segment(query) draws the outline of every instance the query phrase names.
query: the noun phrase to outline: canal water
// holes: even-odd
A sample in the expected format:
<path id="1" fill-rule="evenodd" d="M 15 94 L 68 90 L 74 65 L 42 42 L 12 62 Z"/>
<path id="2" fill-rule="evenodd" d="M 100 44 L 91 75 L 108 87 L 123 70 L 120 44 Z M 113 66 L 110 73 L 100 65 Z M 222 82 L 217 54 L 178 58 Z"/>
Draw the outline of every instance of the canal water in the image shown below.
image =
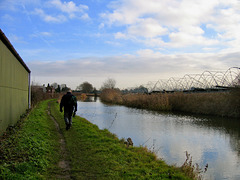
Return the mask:
<path id="1" fill-rule="evenodd" d="M 208 168 L 206 173 L 202 173 L 204 179 L 213 179 L 219 180 L 223 179 L 236 180 L 240 180 L 240 121 L 236 119 L 223 118 L 201 117 L 177 114 L 161 113 L 115 105 L 108 105 L 101 103 L 99 99 L 90 98 L 87 102 L 78 102 L 78 115 L 85 118 L 102 129 L 106 129 L 115 134 L 120 138 L 126 138 L 131 137 L 135 146 L 146 146 L 152 151 L 156 153 L 159 158 L 161 158 L 170 165 L 174 165 L 181 166 L 184 162 L 186 158 L 186 151 L 193 157 L 193 163 L 197 163 L 200 167 L 204 169 L 205 165 L 208 164 Z"/>

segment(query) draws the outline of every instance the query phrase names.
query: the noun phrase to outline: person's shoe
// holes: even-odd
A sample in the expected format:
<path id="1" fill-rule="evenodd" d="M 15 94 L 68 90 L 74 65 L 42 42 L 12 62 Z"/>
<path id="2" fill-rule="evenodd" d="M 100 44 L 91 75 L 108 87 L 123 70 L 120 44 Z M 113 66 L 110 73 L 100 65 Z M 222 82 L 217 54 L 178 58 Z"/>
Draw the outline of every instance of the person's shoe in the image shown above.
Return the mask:
<path id="1" fill-rule="evenodd" d="M 71 126 L 71 124 L 69 124 L 66 126 L 66 130 L 69 130 Z"/>
<path id="2" fill-rule="evenodd" d="M 66 125 L 66 130 L 70 129 L 69 128 L 69 124 Z"/>

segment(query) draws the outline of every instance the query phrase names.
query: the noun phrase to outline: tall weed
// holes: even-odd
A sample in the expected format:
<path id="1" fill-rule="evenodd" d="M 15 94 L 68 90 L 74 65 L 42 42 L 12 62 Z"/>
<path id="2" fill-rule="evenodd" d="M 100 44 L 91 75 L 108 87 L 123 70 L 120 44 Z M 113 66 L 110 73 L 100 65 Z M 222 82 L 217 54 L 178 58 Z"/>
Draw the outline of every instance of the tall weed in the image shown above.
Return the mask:
<path id="1" fill-rule="evenodd" d="M 193 156 L 189 156 L 191 155 L 186 151 L 186 159 L 184 163 L 181 167 L 181 170 L 184 171 L 187 176 L 192 178 L 193 179 L 202 180 L 203 178 L 203 173 L 207 173 L 206 172 L 208 168 L 208 164 L 205 165 L 204 170 L 200 168 L 198 164 L 193 164 L 192 157 Z"/>

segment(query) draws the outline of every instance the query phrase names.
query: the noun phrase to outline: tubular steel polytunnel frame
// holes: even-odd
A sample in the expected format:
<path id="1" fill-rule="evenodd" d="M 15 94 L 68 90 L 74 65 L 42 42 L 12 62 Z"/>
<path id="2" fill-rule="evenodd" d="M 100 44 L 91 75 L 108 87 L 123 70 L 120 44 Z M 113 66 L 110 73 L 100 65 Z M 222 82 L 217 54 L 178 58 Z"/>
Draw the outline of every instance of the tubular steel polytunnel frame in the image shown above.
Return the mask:
<path id="1" fill-rule="evenodd" d="M 149 92 L 160 91 L 192 91 L 197 89 L 200 90 L 220 90 L 229 88 L 240 85 L 240 68 L 238 67 L 232 67 L 225 71 L 205 71 L 201 74 L 187 74 L 183 76 L 185 77 L 179 78 L 174 78 L 172 77 L 167 80 L 163 80 L 159 79 L 158 81 L 152 82 L 154 81 L 150 81 L 146 84 L 142 86 L 147 88 Z"/>

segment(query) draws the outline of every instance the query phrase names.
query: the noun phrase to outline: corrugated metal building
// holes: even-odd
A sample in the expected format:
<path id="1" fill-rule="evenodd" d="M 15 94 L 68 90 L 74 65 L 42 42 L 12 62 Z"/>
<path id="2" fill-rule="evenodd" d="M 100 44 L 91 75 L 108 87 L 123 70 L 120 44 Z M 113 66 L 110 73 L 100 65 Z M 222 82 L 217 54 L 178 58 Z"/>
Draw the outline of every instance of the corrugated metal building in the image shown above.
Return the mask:
<path id="1" fill-rule="evenodd" d="M 30 72 L 31 72 L 22 59 L 11 44 L 10 42 L 0 28 L 0 135 L 4 132 L 8 126 L 13 126 L 19 119 L 22 114 L 26 112 L 26 109 L 30 108 Z"/>

